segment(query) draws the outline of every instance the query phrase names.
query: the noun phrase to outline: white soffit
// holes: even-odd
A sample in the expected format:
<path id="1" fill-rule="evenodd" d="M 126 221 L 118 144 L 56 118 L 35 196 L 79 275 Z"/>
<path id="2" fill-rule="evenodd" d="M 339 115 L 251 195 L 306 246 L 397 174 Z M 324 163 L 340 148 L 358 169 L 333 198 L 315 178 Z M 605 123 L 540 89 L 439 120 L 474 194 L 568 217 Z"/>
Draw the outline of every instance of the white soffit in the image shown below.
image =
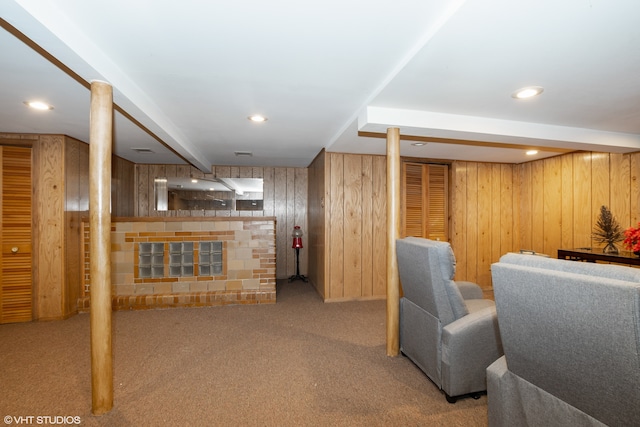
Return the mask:
<path id="1" fill-rule="evenodd" d="M 631 152 L 640 150 L 640 135 L 601 131 L 597 130 L 514 121 L 422 111 L 386 108 L 368 106 L 360 116 L 358 122 L 358 132 L 385 133 L 390 126 L 400 128 L 401 135 L 430 138 L 442 138 L 493 143 L 515 144 L 526 146 L 553 147 L 571 150 L 603 151 L 621 153 Z"/>

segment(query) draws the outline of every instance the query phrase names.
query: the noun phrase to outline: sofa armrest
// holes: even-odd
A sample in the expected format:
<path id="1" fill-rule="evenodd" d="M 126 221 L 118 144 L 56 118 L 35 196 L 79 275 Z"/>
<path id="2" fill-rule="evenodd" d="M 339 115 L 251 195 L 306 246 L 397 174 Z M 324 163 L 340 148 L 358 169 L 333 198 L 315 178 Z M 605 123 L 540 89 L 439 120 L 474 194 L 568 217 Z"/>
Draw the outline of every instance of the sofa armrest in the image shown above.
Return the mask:
<path id="1" fill-rule="evenodd" d="M 456 396 L 458 390 L 465 390 L 470 383 L 474 384 L 474 391 L 486 391 L 486 368 L 503 355 L 503 351 L 500 336 L 495 305 L 471 313 L 449 324 L 443 328 L 442 339 L 442 376 L 443 388 L 447 388 L 452 396 Z M 470 378 L 473 372 L 477 373 L 476 378 Z"/>
<path id="2" fill-rule="evenodd" d="M 483 299 L 483 293 L 481 287 L 477 284 L 472 282 L 466 281 L 455 281 L 455 282 L 464 300 L 473 299 Z"/>

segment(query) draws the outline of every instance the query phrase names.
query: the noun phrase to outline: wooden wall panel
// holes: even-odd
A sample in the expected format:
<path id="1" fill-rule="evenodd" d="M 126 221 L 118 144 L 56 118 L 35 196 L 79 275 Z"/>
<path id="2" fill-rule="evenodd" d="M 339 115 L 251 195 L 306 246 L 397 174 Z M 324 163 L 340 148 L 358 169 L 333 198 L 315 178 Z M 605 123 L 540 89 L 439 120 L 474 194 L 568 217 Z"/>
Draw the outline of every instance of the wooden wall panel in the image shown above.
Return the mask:
<path id="1" fill-rule="evenodd" d="M 347 298 L 354 298 L 362 295 L 362 250 L 363 246 L 362 235 L 362 159 L 361 155 L 345 154 L 344 159 L 344 261 L 343 267 L 344 287 L 344 292 L 343 296 Z"/>
<path id="2" fill-rule="evenodd" d="M 373 244 L 373 225 L 374 221 L 373 214 L 373 201 L 374 197 L 373 178 L 373 156 L 362 156 L 362 171 L 361 178 L 362 184 L 361 201 L 362 205 L 361 212 L 361 238 L 362 246 L 361 261 L 362 265 L 361 272 L 361 295 L 365 297 L 369 297 L 373 296 L 373 253 L 374 249 Z"/>
<path id="3" fill-rule="evenodd" d="M 308 241 L 309 231 L 307 223 L 308 185 L 308 169 L 304 168 L 289 168 L 293 173 L 293 181 L 292 192 L 289 192 L 287 196 L 288 200 L 292 200 L 294 209 L 291 218 L 293 218 L 293 223 L 290 227 L 289 232 L 290 240 L 292 240 L 292 235 L 294 226 L 300 226 L 303 233 L 303 245 L 308 246 Z M 305 248 L 299 251 L 301 275 L 306 275 L 308 271 L 308 248 Z M 291 269 L 291 274 L 295 274 L 295 261 L 294 256 L 295 250 L 290 248 L 289 251 L 292 255 L 290 267 Z"/>
<path id="4" fill-rule="evenodd" d="M 501 214 L 502 208 L 502 188 L 509 188 L 509 186 L 502 182 L 502 169 L 500 164 L 490 164 L 490 171 L 491 175 L 489 184 L 491 187 L 490 191 L 491 195 L 490 220 L 492 230 L 490 234 L 491 248 L 488 259 L 490 265 L 492 260 L 497 258 L 501 255 L 502 237 L 503 237 L 502 232 L 503 228 L 506 228 L 503 223 L 503 219 Z M 490 276 L 490 266 L 488 273 Z"/>
<path id="5" fill-rule="evenodd" d="M 81 246 L 81 218 L 88 215 L 88 199 L 89 195 L 88 188 L 83 192 L 85 186 L 83 179 L 88 187 L 88 163 L 84 164 L 83 160 L 88 159 L 88 145 L 65 136 L 64 151 L 65 158 L 64 197 L 64 216 L 65 230 L 64 235 L 65 269 L 65 282 L 63 286 L 63 315 L 77 312 L 77 301 L 80 296 L 82 286 L 81 259 L 83 252 Z M 86 211 L 80 211 L 81 207 L 86 207 Z M 87 156 L 81 156 L 84 151 Z"/>
<path id="6" fill-rule="evenodd" d="M 275 167 L 265 167 L 261 172 L 261 174 L 259 170 L 256 175 L 262 175 L 263 181 L 263 211 L 265 216 L 276 216 L 275 211 L 276 204 L 275 189 Z"/>
<path id="7" fill-rule="evenodd" d="M 521 229 L 519 221 L 521 216 L 521 193 L 519 190 L 520 185 L 518 180 L 519 174 L 516 167 L 512 165 L 503 165 L 511 170 L 511 180 L 513 200 L 511 204 L 512 208 L 512 218 L 511 222 L 513 231 L 510 248 L 516 248 L 521 243 Z M 507 245 L 502 248 L 506 250 Z"/>
<path id="8" fill-rule="evenodd" d="M 510 165 L 499 165 L 500 169 L 500 184 L 497 189 L 500 193 L 500 209 L 497 215 L 500 221 L 499 230 L 500 228 L 500 241 L 499 250 L 493 252 L 493 260 L 497 259 L 506 252 L 513 250 L 514 246 L 514 239 L 518 237 L 513 233 L 518 230 L 517 223 L 513 219 L 518 216 L 515 208 L 518 202 L 514 200 L 514 181 L 513 167 Z"/>
<path id="9" fill-rule="evenodd" d="M 491 192 L 492 187 L 491 182 L 492 177 L 491 173 L 493 164 L 481 163 L 478 164 L 477 199 L 477 219 L 478 235 L 477 244 L 475 281 L 479 283 L 488 283 L 490 280 L 490 269 L 492 249 L 492 240 L 495 235 L 494 220 L 492 217 L 492 201 L 494 196 Z M 496 236 L 499 237 L 499 230 Z"/>
<path id="10" fill-rule="evenodd" d="M 562 239 L 562 210 L 557 208 L 562 206 L 562 160 L 558 157 L 553 157 L 540 162 L 543 166 L 543 200 L 542 204 L 543 208 L 543 246 L 541 252 L 553 256 L 561 245 Z"/>
<path id="11" fill-rule="evenodd" d="M 81 242 L 79 228 L 82 216 L 88 216 L 89 204 L 89 145 L 81 141 L 62 135 L 34 135 L 26 134 L 10 136 L 19 140 L 29 141 L 33 148 L 33 175 L 34 249 L 33 253 L 34 269 L 34 318 L 39 320 L 65 318 L 77 312 L 77 300 L 81 293 Z M 114 156 L 113 178 L 112 210 L 124 209 L 132 213 L 135 199 L 133 192 L 134 179 L 133 164 Z"/>
<path id="12" fill-rule="evenodd" d="M 573 155 L 560 156 L 561 160 L 562 174 L 561 172 L 562 186 L 561 204 L 560 206 L 562 211 L 561 216 L 562 235 L 560 245 L 564 248 L 571 248 L 575 247 L 574 242 L 574 231 L 573 227 L 574 217 L 573 194 L 574 190 L 574 184 L 573 175 L 574 177 L 573 159 Z"/>
<path id="13" fill-rule="evenodd" d="M 532 225 L 531 236 L 531 249 L 537 252 L 544 253 L 544 162 L 534 162 L 531 166 L 531 185 L 532 183 L 531 200 L 532 214 L 531 221 Z"/>
<path id="14" fill-rule="evenodd" d="M 519 167 L 517 172 L 519 179 L 518 193 L 520 194 L 520 214 L 518 223 L 518 227 L 520 236 L 519 249 L 529 250 L 533 250 L 532 231 L 532 219 L 533 215 L 532 206 L 532 188 L 531 163 L 525 163 Z"/>
<path id="15" fill-rule="evenodd" d="M 324 268 L 322 287 L 319 291 L 326 301 L 339 301 L 359 299 L 381 299 L 386 297 L 386 157 L 379 156 L 333 153 L 322 153 L 314 161 L 310 167 L 309 191 L 319 195 L 323 190 L 324 198 L 324 208 L 310 210 L 310 224 L 322 220 L 325 229 L 324 260 L 323 268 L 319 264 L 318 269 Z M 317 172 L 320 167 L 324 167 L 323 173 Z M 311 262 L 320 262 L 317 258 Z M 310 206 L 316 202 L 310 201 Z"/>
<path id="16" fill-rule="evenodd" d="M 327 260 L 325 256 L 326 251 L 325 238 L 326 233 L 325 218 L 325 182 L 327 174 L 325 172 L 325 152 L 321 151 L 308 168 L 308 238 L 308 276 L 310 281 L 324 300 L 326 296 L 325 283 L 325 272 L 327 269 L 325 264 Z"/>
<path id="17" fill-rule="evenodd" d="M 630 170 L 631 166 L 630 158 L 631 154 L 621 154 L 613 153 L 609 155 L 610 163 L 609 171 L 610 181 L 609 201 L 607 205 L 620 224 L 631 224 L 631 191 L 631 174 Z"/>
<path id="18" fill-rule="evenodd" d="M 36 288 L 36 310 L 38 319 L 59 319 L 63 317 L 63 285 L 65 281 L 64 267 L 65 263 L 64 244 L 65 221 L 64 214 L 64 202 L 65 198 L 64 181 L 65 176 L 64 165 L 64 136 L 58 135 L 41 135 L 38 144 L 38 148 L 34 154 L 34 167 L 37 171 L 34 187 L 38 189 L 35 204 L 35 211 L 38 241 L 37 254 L 38 264 L 35 278 Z"/>
<path id="19" fill-rule="evenodd" d="M 284 183 L 285 194 L 284 198 L 278 202 L 287 207 L 286 208 L 285 220 L 286 224 L 286 230 L 282 234 L 287 236 L 284 247 L 288 248 L 283 252 L 280 252 L 281 258 L 284 253 L 287 262 L 284 265 L 285 272 L 284 276 L 276 276 L 279 277 L 289 277 L 295 274 L 295 251 L 291 248 L 292 232 L 295 225 L 300 225 L 295 223 L 295 201 L 291 198 L 287 197 L 287 194 L 295 188 L 295 171 L 290 168 L 285 168 L 285 185 Z M 304 233 L 306 229 L 302 229 Z"/>
<path id="20" fill-rule="evenodd" d="M 328 223 L 330 240 L 329 242 L 327 258 L 329 261 L 329 290 L 327 299 L 342 299 L 344 296 L 344 245 L 345 241 L 344 226 L 344 156 L 339 154 L 327 153 L 329 161 L 330 185 L 330 196 L 326 199 L 330 202 Z"/>
<path id="21" fill-rule="evenodd" d="M 606 153 L 592 153 L 591 158 L 591 173 L 592 179 L 591 183 L 592 189 L 592 218 L 597 219 L 600 213 L 600 209 L 602 205 L 610 207 L 610 179 L 600 179 L 597 177 L 610 177 L 609 164 L 610 155 Z"/>
<path id="22" fill-rule="evenodd" d="M 630 155 L 630 217 L 631 225 L 636 226 L 640 225 L 640 156 L 636 153 Z"/>
<path id="23" fill-rule="evenodd" d="M 591 184 L 592 178 L 591 153 L 577 153 L 572 155 L 574 160 L 573 166 L 574 170 L 573 183 L 574 183 L 573 204 L 574 217 L 572 222 L 575 247 L 591 247 L 592 217 L 592 188 Z"/>
<path id="24" fill-rule="evenodd" d="M 520 180 L 520 171 L 516 172 L 513 165 L 507 165 L 456 161 L 451 164 L 452 191 L 451 196 L 451 242 L 457 261 L 456 279 L 474 281 L 481 286 L 487 297 L 492 297 L 490 266 L 504 253 L 516 250 L 519 243 L 514 237 L 520 234 L 513 231 L 519 227 L 517 215 L 520 211 L 517 206 L 521 196 L 517 186 Z"/>
<path id="25" fill-rule="evenodd" d="M 135 174 L 135 164 L 114 155 L 112 159 L 112 196 L 111 207 L 112 215 L 120 217 L 131 217 L 135 216 L 135 198 L 134 194 Z M 87 149 L 87 157 L 88 155 L 88 147 Z M 88 166 L 88 158 L 86 163 Z"/>
<path id="26" fill-rule="evenodd" d="M 456 279 L 461 280 L 461 277 L 467 277 L 466 273 L 467 269 L 467 205 L 467 162 L 454 162 L 451 167 L 451 180 L 453 184 L 449 187 L 452 188 L 451 197 L 451 228 L 450 232 L 452 249 L 454 248 L 457 263 L 456 268 Z"/>
<path id="27" fill-rule="evenodd" d="M 483 276 L 486 260 L 482 258 L 483 246 L 487 240 L 499 238 L 501 242 L 498 252 L 495 240 L 491 245 L 491 262 L 496 262 L 500 254 L 521 249 L 534 250 L 555 257 L 559 248 L 587 247 L 598 247 L 590 237 L 602 204 L 608 206 L 623 228 L 635 225 L 640 221 L 640 153 L 623 154 L 580 152 L 516 165 L 500 165 L 500 185 L 495 184 L 498 176 L 495 170 L 485 172 L 494 166 L 465 162 L 453 162 L 452 167 L 452 244 L 458 264 L 456 279 L 477 281 L 487 293 L 491 290 L 490 277 Z M 500 214 L 496 216 L 497 202 L 493 199 L 489 207 L 483 200 L 486 196 L 492 199 L 500 197 Z M 491 220 L 488 224 L 482 210 L 489 209 Z M 485 187 L 489 179 L 492 190 L 486 193 Z M 511 239 L 505 229 L 515 231 Z"/>
<path id="28" fill-rule="evenodd" d="M 372 277 L 372 296 L 379 297 L 386 296 L 387 248 L 387 212 L 386 214 L 387 206 L 386 165 L 386 156 L 373 156 L 372 185 L 373 189 L 372 200 L 373 212 L 372 227 L 372 244 L 373 248 L 372 252 L 373 256 L 372 266 L 373 270 Z"/>
<path id="29" fill-rule="evenodd" d="M 466 270 L 460 271 L 465 279 L 461 279 L 457 274 L 456 276 L 457 280 L 465 280 L 477 282 L 478 250 L 478 241 L 481 237 L 478 225 L 478 163 L 467 162 L 466 169 L 467 191 L 466 190 L 467 206 L 465 221 L 466 225 L 465 243 L 466 249 Z"/>

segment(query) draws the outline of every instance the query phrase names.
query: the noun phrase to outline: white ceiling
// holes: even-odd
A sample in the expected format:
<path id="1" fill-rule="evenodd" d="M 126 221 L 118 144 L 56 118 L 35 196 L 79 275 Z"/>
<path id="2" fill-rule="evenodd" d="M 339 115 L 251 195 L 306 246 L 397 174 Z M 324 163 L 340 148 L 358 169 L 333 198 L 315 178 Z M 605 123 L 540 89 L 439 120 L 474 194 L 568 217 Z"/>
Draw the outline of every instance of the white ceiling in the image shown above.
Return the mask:
<path id="1" fill-rule="evenodd" d="M 518 163 L 571 150 L 627 152 L 640 151 L 640 3 L 636 0 L 394 0 L 327 0 L 320 2 L 238 0 L 233 2 L 186 0 L 178 2 L 143 0 L 3 0 L 0 4 L 0 82 L 0 132 L 63 133 L 89 143 L 89 81 L 102 80 L 113 85 L 116 114 L 114 152 L 136 163 L 190 163 L 206 172 L 212 165 L 307 166 L 322 149 L 339 152 L 385 154 L 385 138 L 360 135 L 384 136 L 388 127 L 399 127 L 402 135 L 430 140 L 426 146 L 414 147 L 410 138 L 401 142 L 402 155 L 436 159 L 489 161 Z M 544 94 L 528 101 L 510 97 L 516 89 L 532 85 L 544 86 Z M 22 102 L 37 98 L 51 103 L 55 109 L 44 113 L 29 110 Z M 255 112 L 269 117 L 260 125 L 246 119 Z M 524 156 L 524 149 L 532 146 L 542 150 L 536 157 Z M 139 154 L 131 148 L 150 148 L 154 154 Z M 235 156 L 235 151 L 250 151 L 253 156 Z"/>

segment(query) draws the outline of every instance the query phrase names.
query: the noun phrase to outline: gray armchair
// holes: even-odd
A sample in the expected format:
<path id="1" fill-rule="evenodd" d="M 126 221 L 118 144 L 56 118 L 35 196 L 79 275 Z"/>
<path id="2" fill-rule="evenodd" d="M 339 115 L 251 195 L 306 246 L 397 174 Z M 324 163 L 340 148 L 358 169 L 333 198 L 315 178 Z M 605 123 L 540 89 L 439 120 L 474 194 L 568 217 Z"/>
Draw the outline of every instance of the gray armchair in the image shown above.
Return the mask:
<path id="1" fill-rule="evenodd" d="M 487 369 L 489 425 L 493 427 L 530 426 L 640 426 L 640 269 L 614 265 L 570 261 L 516 254 L 507 254 L 491 267 L 502 341 L 505 354 Z"/>
<path id="2" fill-rule="evenodd" d="M 448 402 L 454 403 L 459 396 L 468 395 L 478 398 L 486 389 L 486 368 L 503 354 L 499 334 L 494 301 L 482 299 L 482 291 L 478 285 L 470 282 L 454 282 L 455 258 L 449 243 L 410 237 L 396 241 L 399 274 L 403 292 L 400 302 L 400 350 L 420 368 L 445 394 Z"/>

